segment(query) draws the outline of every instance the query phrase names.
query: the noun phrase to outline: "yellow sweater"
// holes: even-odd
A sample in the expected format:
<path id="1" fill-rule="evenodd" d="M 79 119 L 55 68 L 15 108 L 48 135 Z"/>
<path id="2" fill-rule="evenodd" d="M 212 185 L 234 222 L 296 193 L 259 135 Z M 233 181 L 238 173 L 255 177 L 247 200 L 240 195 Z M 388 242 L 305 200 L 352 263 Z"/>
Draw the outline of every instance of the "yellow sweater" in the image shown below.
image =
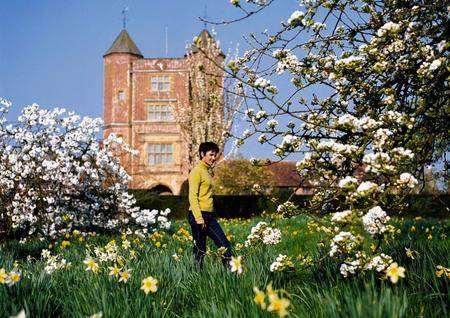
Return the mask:
<path id="1" fill-rule="evenodd" d="M 213 212 L 212 181 L 212 177 L 209 171 L 210 166 L 202 161 L 200 161 L 189 174 L 188 183 L 189 181 L 189 202 L 190 206 L 189 208 L 193 213 L 195 220 L 198 222 L 203 220 L 202 216 L 201 211 Z"/>

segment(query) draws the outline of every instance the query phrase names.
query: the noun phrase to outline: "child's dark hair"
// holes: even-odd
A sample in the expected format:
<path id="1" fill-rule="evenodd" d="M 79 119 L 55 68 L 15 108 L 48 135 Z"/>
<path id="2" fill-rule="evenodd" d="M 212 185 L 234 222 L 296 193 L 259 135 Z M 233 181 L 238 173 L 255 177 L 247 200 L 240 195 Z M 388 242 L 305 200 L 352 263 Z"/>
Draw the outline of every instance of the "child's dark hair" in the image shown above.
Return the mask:
<path id="1" fill-rule="evenodd" d="M 204 157 L 208 151 L 213 151 L 217 153 L 219 153 L 219 147 L 216 143 L 212 142 L 204 142 L 200 144 L 199 149 L 199 155 L 201 160 Z"/>

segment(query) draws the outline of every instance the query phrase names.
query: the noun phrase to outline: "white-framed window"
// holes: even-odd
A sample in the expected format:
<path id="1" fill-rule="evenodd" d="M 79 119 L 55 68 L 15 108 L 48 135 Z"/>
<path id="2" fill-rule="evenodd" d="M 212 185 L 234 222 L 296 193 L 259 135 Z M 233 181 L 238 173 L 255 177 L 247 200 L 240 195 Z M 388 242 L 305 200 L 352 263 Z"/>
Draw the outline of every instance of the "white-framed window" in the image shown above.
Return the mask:
<path id="1" fill-rule="evenodd" d="M 125 92 L 123 91 L 119 91 L 118 94 L 118 100 L 120 101 L 124 101 L 125 99 Z"/>
<path id="2" fill-rule="evenodd" d="M 161 76 L 155 76 L 151 78 L 151 90 L 154 91 L 170 91 L 170 78 L 168 75 L 165 75 Z"/>
<path id="3" fill-rule="evenodd" d="M 172 144 L 164 143 L 153 143 L 155 144 L 150 144 L 147 146 L 148 158 L 148 164 L 150 165 L 165 164 L 169 164 L 173 162 L 173 148 Z"/>
<path id="4" fill-rule="evenodd" d="M 173 119 L 172 106 L 168 105 L 148 105 L 147 108 L 147 119 L 148 121 L 157 122 L 169 122 L 173 121 Z"/>

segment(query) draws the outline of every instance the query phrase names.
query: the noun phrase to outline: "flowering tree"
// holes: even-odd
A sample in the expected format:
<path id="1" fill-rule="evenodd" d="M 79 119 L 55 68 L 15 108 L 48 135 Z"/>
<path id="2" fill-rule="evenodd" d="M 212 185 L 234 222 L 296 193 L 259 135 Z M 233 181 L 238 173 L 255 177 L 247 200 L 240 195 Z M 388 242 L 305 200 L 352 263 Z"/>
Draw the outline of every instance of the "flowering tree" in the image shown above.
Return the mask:
<path id="1" fill-rule="evenodd" d="M 170 210 L 161 212 L 157 211 L 140 210 L 135 204 L 136 200 L 128 193 L 126 184 L 130 178 L 122 167 L 116 154 L 121 151 L 132 152 L 130 148 L 114 135 L 100 143 L 96 136 L 102 128 L 102 119 L 81 118 L 76 114 L 57 108 L 50 110 L 42 109 L 36 104 L 24 108 L 16 123 L 8 123 L 6 116 L 12 103 L 0 98 L 0 237 L 5 238 L 13 237 L 25 239 L 29 237 L 48 237 L 53 238 L 77 228 L 94 228 L 117 229 L 135 225 L 142 227 L 139 233 L 146 232 L 149 225 L 158 223 L 165 228 L 171 226 L 166 217 Z"/>
<path id="2" fill-rule="evenodd" d="M 313 180 L 317 187 L 309 206 L 301 210 L 289 202 L 278 209 L 286 214 L 307 213 L 332 214 L 329 225 L 318 226 L 332 242 L 325 244 L 324 254 L 338 261 L 343 276 L 373 269 L 384 274 L 398 270 L 391 257 L 382 253 L 382 241 L 396 229 L 389 223 L 388 212 L 404 207 L 403 198 L 421 179 L 426 165 L 442 157 L 448 146 L 448 109 L 449 45 L 446 41 L 448 10 L 446 1 L 350 0 L 299 0 L 302 10 L 296 10 L 282 23 L 279 30 L 271 34 L 266 29 L 260 36 L 250 35 L 252 49 L 227 64 L 226 75 L 239 81 L 240 87 L 246 87 L 246 111 L 249 127 L 242 136 L 234 136 L 239 146 L 248 138 L 257 137 L 260 143 L 272 145 L 276 156 L 282 159 L 297 152 L 305 154 L 296 166 L 303 180 Z M 245 14 L 240 20 L 268 8 L 274 1 L 262 0 L 230 1 Z M 362 240 L 373 240 L 372 249 L 367 247 Z"/>
<path id="3" fill-rule="evenodd" d="M 189 171 L 198 162 L 198 148 L 201 142 L 212 141 L 218 144 L 223 151 L 227 138 L 222 132 L 231 130 L 235 114 L 242 104 L 242 98 L 234 92 L 234 80 L 224 76 L 223 68 L 226 56 L 222 53 L 219 45 L 207 31 L 203 30 L 199 37 L 194 37 L 194 43 L 187 47 L 186 63 L 189 73 L 188 89 L 189 93 L 189 106 L 179 103 L 174 110 L 176 120 L 179 124 L 184 141 L 188 148 L 188 167 Z"/>
<path id="4" fill-rule="evenodd" d="M 222 161 L 219 165 L 216 166 L 214 174 L 214 193 L 220 195 L 239 195 L 260 194 L 264 193 L 268 194 L 273 192 L 275 185 L 273 172 L 265 167 L 252 165 L 250 161 L 245 159 L 237 159 L 233 160 Z"/>

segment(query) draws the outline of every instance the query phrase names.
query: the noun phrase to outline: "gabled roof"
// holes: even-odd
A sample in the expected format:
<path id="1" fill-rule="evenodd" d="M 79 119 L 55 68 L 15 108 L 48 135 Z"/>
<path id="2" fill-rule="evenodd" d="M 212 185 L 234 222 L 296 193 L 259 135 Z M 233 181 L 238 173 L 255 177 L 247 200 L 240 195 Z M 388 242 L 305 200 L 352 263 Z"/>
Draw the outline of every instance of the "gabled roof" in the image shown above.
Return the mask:
<path id="1" fill-rule="evenodd" d="M 104 55 L 105 56 L 114 53 L 126 53 L 135 55 L 140 57 L 144 57 L 128 33 L 124 28 L 117 37 L 111 46 L 108 50 Z"/>
<path id="2" fill-rule="evenodd" d="M 309 187 L 312 185 L 308 181 L 301 178 L 297 172 L 296 167 L 296 162 L 290 161 L 282 161 L 278 162 L 275 162 L 265 167 L 269 170 L 274 173 L 274 180 L 277 187 L 298 187 L 301 183 L 305 187 Z"/>
<path id="3" fill-rule="evenodd" d="M 275 187 L 286 188 L 296 188 L 300 186 L 304 188 L 309 188 L 314 187 L 312 183 L 308 180 L 306 180 L 298 174 L 295 161 L 281 161 L 279 162 L 273 162 L 267 165 L 263 165 L 262 167 L 273 173 L 273 178 Z M 232 162 L 236 160 L 247 160 L 245 159 L 228 159 L 224 162 Z"/>

